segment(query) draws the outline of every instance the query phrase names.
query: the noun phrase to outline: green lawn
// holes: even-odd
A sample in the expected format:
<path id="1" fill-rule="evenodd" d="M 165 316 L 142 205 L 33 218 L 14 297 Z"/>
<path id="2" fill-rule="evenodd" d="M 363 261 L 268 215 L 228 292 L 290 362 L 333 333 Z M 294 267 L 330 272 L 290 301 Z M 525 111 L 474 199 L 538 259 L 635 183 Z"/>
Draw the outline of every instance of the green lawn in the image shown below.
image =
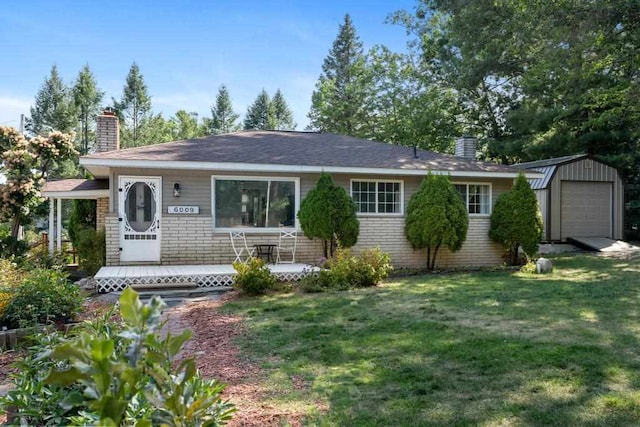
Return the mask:
<path id="1" fill-rule="evenodd" d="M 504 272 L 431 275 L 390 280 L 376 288 L 326 294 L 281 294 L 259 298 L 242 298 L 226 305 L 223 310 L 245 316 L 247 333 L 239 343 L 247 357 L 264 367 L 270 389 L 270 404 L 305 411 L 308 424 L 353 426 L 484 425 L 640 425 L 640 257 L 620 261 L 582 254 L 554 258 L 555 273 L 547 277 Z M 328 408 L 324 413 L 315 409 L 319 401 Z M 294 386 L 304 379 L 306 387 Z"/>

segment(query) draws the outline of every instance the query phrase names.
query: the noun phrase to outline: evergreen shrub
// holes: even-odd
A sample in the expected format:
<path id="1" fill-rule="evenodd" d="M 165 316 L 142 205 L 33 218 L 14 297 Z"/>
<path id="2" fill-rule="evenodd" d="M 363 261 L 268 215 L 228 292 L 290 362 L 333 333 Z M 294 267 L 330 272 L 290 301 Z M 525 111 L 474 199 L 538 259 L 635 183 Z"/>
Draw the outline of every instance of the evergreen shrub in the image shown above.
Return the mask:
<path id="1" fill-rule="evenodd" d="M 507 253 L 507 264 L 512 265 L 517 265 L 519 261 L 518 251 L 520 246 L 528 257 L 535 257 L 542 234 L 542 220 L 535 194 L 526 179 L 521 172 L 516 179 L 511 191 L 500 196 L 496 202 L 491 216 L 490 233 L 490 238 L 504 247 Z"/>

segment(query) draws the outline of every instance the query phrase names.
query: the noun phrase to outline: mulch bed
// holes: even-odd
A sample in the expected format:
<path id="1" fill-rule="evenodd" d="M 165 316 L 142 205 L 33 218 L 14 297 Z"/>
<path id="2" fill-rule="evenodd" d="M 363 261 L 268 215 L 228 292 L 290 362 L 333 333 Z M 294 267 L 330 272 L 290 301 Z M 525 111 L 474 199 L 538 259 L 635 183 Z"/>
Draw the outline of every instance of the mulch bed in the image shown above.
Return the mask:
<path id="1" fill-rule="evenodd" d="M 263 381 L 265 375 L 259 367 L 243 359 L 239 349 L 233 343 L 234 339 L 243 333 L 241 318 L 220 314 L 219 309 L 224 303 L 237 297 L 237 292 L 231 292 L 219 300 L 208 300 L 183 304 L 170 310 L 169 321 L 175 324 L 171 329 L 179 330 L 185 328 L 193 330 L 193 338 L 185 344 L 182 355 L 186 356 L 195 355 L 197 367 L 205 378 L 215 378 L 228 385 L 223 396 L 236 405 L 237 411 L 228 426 L 279 426 L 283 425 L 298 426 L 302 425 L 303 413 L 283 412 L 282 409 L 265 403 L 263 399 L 267 391 Z M 114 303 L 98 299 L 87 299 L 84 304 L 84 308 L 78 320 L 85 320 L 97 317 L 107 311 Z M 0 384 L 8 382 L 8 377 L 16 369 L 9 366 L 23 354 L 22 350 L 0 353 Z M 0 424 L 6 421 L 6 417 L 0 414 Z M 299 386 L 298 381 L 294 381 L 294 386 Z"/>
<path id="2" fill-rule="evenodd" d="M 19 350 L 11 351 L 0 352 L 0 384 L 7 382 L 8 379 L 11 374 L 17 371 L 17 369 L 11 366 L 13 362 L 23 355 L 23 351 Z"/>
<path id="3" fill-rule="evenodd" d="M 261 399 L 266 393 L 266 388 L 263 382 L 264 375 L 259 367 L 242 359 L 239 349 L 233 343 L 234 339 L 244 333 L 240 318 L 219 313 L 219 307 L 226 302 L 237 297 L 237 293 L 231 292 L 220 300 L 200 302 L 189 304 L 183 315 L 186 324 L 194 333 L 189 347 L 196 350 L 196 365 L 204 377 L 217 379 L 227 384 L 224 396 L 236 405 L 237 411 L 229 425 L 234 426 L 279 426 L 285 424 L 300 427 L 303 417 L 300 413 L 284 412 L 280 409 L 266 403 Z"/>

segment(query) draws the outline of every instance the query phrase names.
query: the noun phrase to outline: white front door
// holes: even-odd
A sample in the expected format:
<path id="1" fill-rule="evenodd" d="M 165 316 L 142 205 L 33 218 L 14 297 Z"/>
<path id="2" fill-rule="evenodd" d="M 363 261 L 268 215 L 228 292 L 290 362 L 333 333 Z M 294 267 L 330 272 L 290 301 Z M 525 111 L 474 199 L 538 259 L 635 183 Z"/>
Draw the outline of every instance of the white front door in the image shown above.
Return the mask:
<path id="1" fill-rule="evenodd" d="M 161 178 L 154 177 L 120 176 L 119 181 L 119 213 L 120 235 L 120 262 L 160 262 L 160 255 L 161 236 L 160 229 L 161 205 Z"/>

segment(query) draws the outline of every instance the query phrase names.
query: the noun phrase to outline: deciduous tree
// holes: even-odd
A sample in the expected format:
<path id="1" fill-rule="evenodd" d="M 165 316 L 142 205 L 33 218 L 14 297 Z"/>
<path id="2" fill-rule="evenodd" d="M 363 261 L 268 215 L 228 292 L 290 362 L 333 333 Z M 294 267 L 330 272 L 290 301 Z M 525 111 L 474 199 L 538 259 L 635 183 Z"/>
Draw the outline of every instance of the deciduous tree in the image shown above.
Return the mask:
<path id="1" fill-rule="evenodd" d="M 458 251 L 466 239 L 468 227 L 468 214 L 464 202 L 451 183 L 449 177 L 444 175 L 434 175 L 430 173 L 422 182 L 420 188 L 411 198 L 408 205 L 405 223 L 405 234 L 414 249 L 421 249 L 426 248 L 427 261 L 426 266 L 428 270 L 434 270 L 438 252 L 441 247 L 446 247 L 452 252 Z"/>
<path id="2" fill-rule="evenodd" d="M 77 155 L 74 145 L 75 134 L 64 134 L 56 131 L 52 132 L 46 137 L 38 136 L 28 139 L 15 129 L 7 127 L 0 127 L 0 146 L 9 148 L 2 153 L 2 166 L 0 170 L 6 178 L 6 183 L 0 187 L 0 220 L 12 222 L 12 237 L 17 238 L 19 227 L 28 216 L 33 209 L 41 203 L 40 192 L 45 179 L 56 161 L 68 159 Z"/>
<path id="3" fill-rule="evenodd" d="M 527 2 L 508 0 L 498 2 L 450 0 L 421 0 L 413 13 L 399 12 L 392 16 L 392 21 L 404 25 L 412 36 L 410 47 L 421 59 L 423 79 L 455 92 L 461 111 L 460 120 L 464 132 L 480 137 L 486 157 L 508 163 L 581 153 L 596 154 L 621 169 L 630 206 L 640 206 L 640 173 L 640 105 L 637 101 L 640 95 L 640 4 L 636 1 L 602 0 L 570 0 L 558 2 Z M 640 207 L 634 220 L 640 223 Z"/>
<path id="4" fill-rule="evenodd" d="M 322 173 L 315 187 L 309 191 L 300 206 L 298 216 L 302 230 L 309 239 L 321 238 L 323 245 L 323 253 L 325 257 L 333 257 L 338 244 L 342 247 L 348 248 L 356 244 L 359 232 L 359 222 L 356 215 L 357 208 L 354 202 L 343 188 L 334 184 L 330 175 Z"/>
<path id="5" fill-rule="evenodd" d="M 180 110 L 175 113 L 175 115 L 170 119 L 174 129 L 173 140 L 178 140 L 195 138 L 207 135 L 207 129 L 199 123 L 198 114 L 195 112 L 188 112 L 184 110 Z"/>

